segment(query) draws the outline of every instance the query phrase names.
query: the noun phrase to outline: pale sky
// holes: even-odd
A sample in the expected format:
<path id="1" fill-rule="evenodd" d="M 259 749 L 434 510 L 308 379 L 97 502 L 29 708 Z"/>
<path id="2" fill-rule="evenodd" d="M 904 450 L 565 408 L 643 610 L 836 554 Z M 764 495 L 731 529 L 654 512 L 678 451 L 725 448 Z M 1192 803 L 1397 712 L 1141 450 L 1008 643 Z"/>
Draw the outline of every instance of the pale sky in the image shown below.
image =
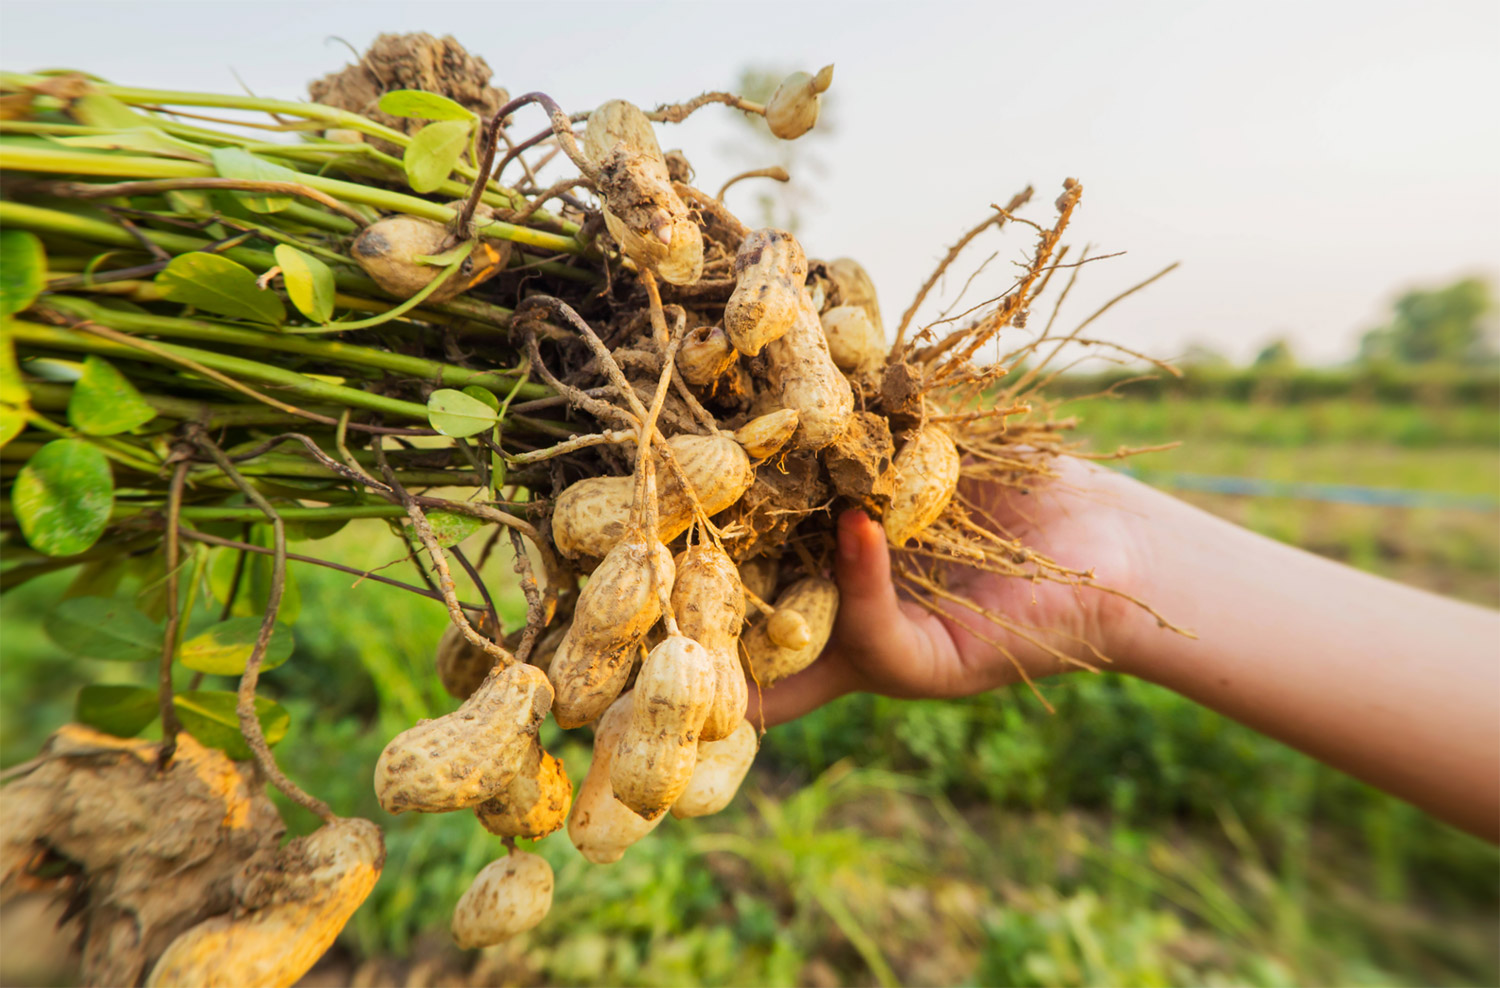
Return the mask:
<path id="1" fill-rule="evenodd" d="M 1343 358 L 1401 290 L 1476 273 L 1500 279 L 1500 2 L 1007 3 L 447 3 L 309 2 L 83 3 L 6 0 L 0 10 L 0 65 L 10 70 L 71 66 L 129 85 L 236 93 L 235 73 L 260 96 L 300 99 L 308 80 L 343 65 L 351 56 L 332 34 L 362 49 L 381 30 L 450 33 L 488 61 L 512 94 L 539 88 L 574 110 L 620 96 L 648 106 L 731 85 L 740 66 L 754 63 L 808 69 L 836 63 L 837 129 L 813 145 L 827 171 L 800 176 L 817 200 L 805 210 L 801 239 L 812 257 L 855 256 L 873 273 L 888 322 L 894 322 L 947 244 L 1028 181 L 1049 204 L 1066 176 L 1077 176 L 1087 189 L 1070 239 L 1129 254 L 1086 270 L 1067 310 L 1080 319 L 1092 305 L 1175 260 L 1183 267 L 1096 323 L 1099 334 L 1167 358 L 1198 340 L 1243 359 L 1274 335 L 1287 335 L 1311 362 Z M 727 176 L 764 162 L 725 159 L 729 111 L 710 107 L 661 141 L 685 149 L 710 192 Z M 972 297 L 1003 290 L 1026 239 L 1019 230 L 974 249 L 971 266 L 1000 249 Z M 730 192 L 729 205 L 751 211 L 749 184 Z M 519 126 L 528 135 L 544 122 L 526 110 Z M 1050 220 L 1050 205 L 1027 214 Z"/>

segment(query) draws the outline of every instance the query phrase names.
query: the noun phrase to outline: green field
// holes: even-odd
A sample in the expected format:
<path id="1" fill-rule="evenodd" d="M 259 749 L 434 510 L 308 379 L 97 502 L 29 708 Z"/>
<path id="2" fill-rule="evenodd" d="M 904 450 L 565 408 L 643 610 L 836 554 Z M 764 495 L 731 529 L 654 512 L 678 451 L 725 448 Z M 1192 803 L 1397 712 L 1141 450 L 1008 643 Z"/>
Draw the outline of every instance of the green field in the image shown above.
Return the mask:
<path id="1" fill-rule="evenodd" d="M 1020 690 L 943 703 L 853 696 L 767 735 L 757 767 L 733 807 L 716 818 L 666 823 L 615 866 L 588 867 L 561 834 L 537 845 L 558 872 L 554 912 L 538 931 L 476 957 L 447 944 L 446 917 L 472 874 L 502 850 L 468 815 L 390 818 L 375 806 L 369 772 L 386 739 L 418 718 L 452 709 L 431 668 L 431 652 L 447 616 L 439 605 L 380 586 L 299 564 L 295 658 L 266 677 L 267 689 L 293 711 L 293 730 L 277 750 L 287 772 L 342 813 L 370 816 L 387 830 L 390 859 L 374 894 L 308 984 L 994 984 L 1071 985 L 1494 984 L 1500 981 L 1496 850 L 1156 687 L 1111 676 L 1069 676 L 1046 685 L 1055 715 Z M 1073 406 L 1094 449 L 1182 440 L 1181 450 L 1142 457 L 1141 469 L 1404 488 L 1500 498 L 1500 427 L 1490 410 L 1325 402 L 1278 408 L 1210 401 L 1084 401 Z M 1267 534 L 1386 575 L 1493 606 L 1500 605 L 1500 514 L 1195 494 L 1191 500 Z M 146 678 L 147 671 L 60 656 L 40 632 L 37 615 L 67 586 L 69 574 L 53 574 L 4 597 L 0 706 L 4 764 L 22 761 L 68 713 L 79 684 Z M 340 533 L 313 550 L 361 567 L 389 563 L 405 551 L 373 525 Z M 580 779 L 589 750 L 548 723 L 542 739 Z M 513 624 L 523 612 L 516 594 L 502 594 L 502 609 Z M 485 576 L 508 587 L 509 567 L 497 559 Z M 287 811 L 295 829 L 312 826 L 303 812 Z"/>

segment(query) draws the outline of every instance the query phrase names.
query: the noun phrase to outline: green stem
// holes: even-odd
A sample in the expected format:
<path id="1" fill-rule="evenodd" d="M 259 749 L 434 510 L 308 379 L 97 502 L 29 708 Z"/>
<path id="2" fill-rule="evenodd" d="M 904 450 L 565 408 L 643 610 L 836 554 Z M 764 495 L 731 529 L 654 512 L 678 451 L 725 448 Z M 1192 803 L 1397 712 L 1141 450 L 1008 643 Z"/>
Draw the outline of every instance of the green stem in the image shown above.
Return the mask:
<path id="1" fill-rule="evenodd" d="M 0 169 L 35 172 L 139 178 L 167 178 L 210 177 L 218 174 L 212 166 L 195 162 L 129 155 L 99 154 L 6 145 L 0 145 Z M 446 224 L 456 217 L 457 211 L 444 205 L 402 193 L 313 174 L 303 174 L 301 180 L 305 185 L 344 200 L 429 219 Z M 586 254 L 590 251 L 573 237 L 544 232 L 495 220 L 477 227 L 482 236 L 504 239 L 553 253 Z"/>
<path id="2" fill-rule="evenodd" d="M 322 508 L 300 507 L 278 507 L 277 512 L 285 521 L 344 520 L 405 517 L 407 511 L 400 505 L 381 503 L 342 505 Z M 181 516 L 184 520 L 226 521 L 262 524 L 268 523 L 263 513 L 253 506 L 183 506 Z M 118 520 L 160 510 L 160 505 L 144 505 L 116 502 L 111 519 Z"/>
<path id="3" fill-rule="evenodd" d="M 447 282 L 459 269 L 472 251 L 475 241 L 468 241 L 460 246 L 453 260 L 440 270 L 435 278 L 420 290 L 401 303 L 379 314 L 366 319 L 349 322 L 340 322 L 322 326 L 293 329 L 287 331 L 300 335 L 309 335 L 367 329 L 386 323 L 413 309 Z"/>
<path id="4" fill-rule="evenodd" d="M 285 393 L 314 400 L 389 414 L 423 422 L 427 420 L 426 406 L 324 382 L 293 371 L 215 352 L 157 342 L 157 347 L 169 354 L 188 359 L 236 379 L 274 385 Z M 168 364 L 173 363 L 165 356 L 85 333 L 15 319 L 7 323 L 7 332 L 17 342 L 69 351 L 91 353 L 123 359 Z"/>
<path id="5" fill-rule="evenodd" d="M 199 320 L 134 313 L 104 308 L 74 296 L 57 295 L 46 297 L 45 305 L 123 332 L 142 333 L 299 354 L 332 363 L 366 367 L 430 381 L 457 388 L 475 384 L 502 394 L 515 385 L 517 374 L 476 371 L 440 362 L 347 343 L 232 327 Z M 520 392 L 526 399 L 551 396 L 551 388 L 529 382 Z"/>
<path id="6" fill-rule="evenodd" d="M 305 424 L 306 419 L 265 406 L 212 403 L 165 395 L 141 394 L 142 399 L 163 417 L 187 421 L 199 422 L 209 429 L 236 426 Z M 28 381 L 26 385 L 34 407 L 49 410 L 65 409 L 73 391 L 72 386 L 48 382 Z M 329 415 L 330 408 L 316 407 L 307 410 Z M 335 416 L 339 410 L 335 408 L 331 411 Z"/>

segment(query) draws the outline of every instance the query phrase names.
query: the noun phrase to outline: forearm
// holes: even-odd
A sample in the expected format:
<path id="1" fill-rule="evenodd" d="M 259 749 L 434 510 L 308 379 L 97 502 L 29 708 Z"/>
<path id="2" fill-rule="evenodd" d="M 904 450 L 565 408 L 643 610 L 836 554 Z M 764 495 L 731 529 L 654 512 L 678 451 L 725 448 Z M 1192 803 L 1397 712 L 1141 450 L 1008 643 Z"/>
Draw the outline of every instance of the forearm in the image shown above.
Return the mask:
<path id="1" fill-rule="evenodd" d="M 1138 509 L 1148 516 L 1140 530 L 1161 534 L 1145 546 L 1139 597 L 1197 635 L 1196 641 L 1154 628 L 1133 631 L 1118 650 L 1122 669 L 1171 689 L 1413 803 L 1458 826 L 1494 841 L 1500 824 L 1500 615 L 1386 581 L 1249 533 L 1171 498 L 1144 496 Z"/>

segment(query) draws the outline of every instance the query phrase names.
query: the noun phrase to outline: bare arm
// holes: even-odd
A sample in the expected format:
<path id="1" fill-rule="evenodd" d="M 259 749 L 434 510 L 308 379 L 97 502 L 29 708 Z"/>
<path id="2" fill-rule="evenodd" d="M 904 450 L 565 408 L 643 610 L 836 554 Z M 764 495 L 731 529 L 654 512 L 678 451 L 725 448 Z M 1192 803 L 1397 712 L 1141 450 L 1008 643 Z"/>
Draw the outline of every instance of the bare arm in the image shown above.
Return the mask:
<path id="1" fill-rule="evenodd" d="M 1102 592 L 953 570 L 953 584 L 962 594 L 1026 627 L 1021 634 L 998 627 L 976 628 L 973 615 L 949 607 L 941 614 L 895 595 L 882 531 L 857 511 L 841 517 L 837 575 L 844 598 L 833 643 L 815 665 L 766 693 L 763 706 L 769 724 L 787 720 L 844 693 L 861 690 L 906 697 L 965 696 L 1017 681 L 1021 670 L 1036 678 L 1068 669 L 1037 642 L 1086 658 L 1095 649 L 1113 659 L 1115 668 L 1174 690 L 1492 841 L 1500 837 L 1500 615 L 1382 580 L 1250 533 L 1126 477 L 1075 461 L 1062 461 L 1060 480 L 1026 497 L 1002 491 L 979 492 L 1003 529 L 1068 565 L 1096 569 L 1100 583 L 1140 597 L 1197 638 L 1172 633 L 1126 600 Z"/>

